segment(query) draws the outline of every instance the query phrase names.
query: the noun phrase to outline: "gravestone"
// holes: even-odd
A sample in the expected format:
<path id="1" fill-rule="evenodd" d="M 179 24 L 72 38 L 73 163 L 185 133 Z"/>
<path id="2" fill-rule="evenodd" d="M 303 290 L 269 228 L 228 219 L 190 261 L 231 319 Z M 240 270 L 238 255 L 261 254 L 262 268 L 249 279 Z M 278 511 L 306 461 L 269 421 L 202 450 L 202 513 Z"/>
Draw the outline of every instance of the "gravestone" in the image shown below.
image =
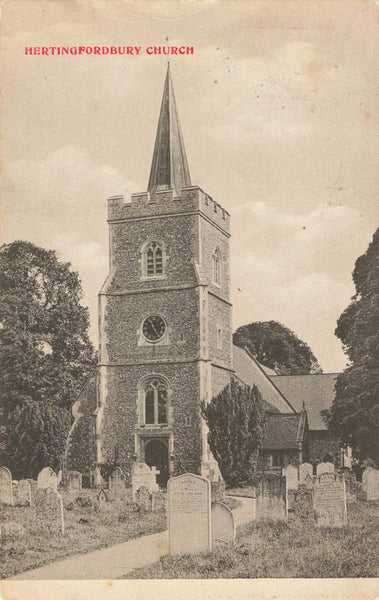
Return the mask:
<path id="1" fill-rule="evenodd" d="M 301 485 L 305 485 L 305 480 L 308 474 L 312 479 L 313 473 L 313 465 L 309 463 L 302 463 L 299 467 L 299 484 Z"/>
<path id="2" fill-rule="evenodd" d="M 166 496 L 163 492 L 159 491 L 154 491 L 156 492 L 152 492 L 152 512 L 156 513 L 157 512 L 162 512 L 166 511 Z"/>
<path id="3" fill-rule="evenodd" d="M 125 478 L 122 471 L 120 467 L 116 467 L 111 474 L 109 478 L 109 487 L 108 496 L 109 500 L 115 501 L 116 500 L 120 500 L 124 499 L 126 493 L 125 482 Z"/>
<path id="4" fill-rule="evenodd" d="M 188 473 L 169 480 L 167 485 L 168 499 L 168 516 L 169 550 L 170 554 L 192 553 L 211 550 L 211 492 L 209 480 L 193 474 Z"/>
<path id="5" fill-rule="evenodd" d="M 367 501 L 375 501 L 379 500 L 379 470 L 371 469 L 367 475 L 365 479 L 366 491 L 366 497 Z"/>
<path id="6" fill-rule="evenodd" d="M 105 490 L 101 489 L 97 496 L 97 501 L 96 506 L 97 510 L 102 511 L 106 509 L 108 500 L 107 494 Z"/>
<path id="7" fill-rule="evenodd" d="M 308 490 L 313 490 L 315 478 L 313 475 L 307 474 L 304 481 L 305 488 Z"/>
<path id="8" fill-rule="evenodd" d="M 319 476 L 324 473 L 334 473 L 334 467 L 333 463 L 327 462 L 319 463 L 316 467 L 316 475 Z"/>
<path id="9" fill-rule="evenodd" d="M 57 492 L 58 480 L 57 476 L 54 472 L 50 467 L 44 467 L 39 474 L 37 480 L 37 489 L 41 489 L 50 488 L 55 492 Z"/>
<path id="10" fill-rule="evenodd" d="M 132 481 L 133 501 L 136 502 L 136 493 L 139 488 L 143 486 L 147 488 L 149 492 L 158 491 L 159 487 L 156 481 L 156 475 L 160 473 L 155 468 L 151 469 L 144 463 L 136 463 L 133 468 L 132 475 Z"/>
<path id="11" fill-rule="evenodd" d="M 24 506 L 31 506 L 31 487 L 30 483 L 26 480 L 20 480 L 15 488 L 15 496 L 14 501 L 15 505 Z"/>
<path id="12" fill-rule="evenodd" d="M 63 504 L 61 495 L 53 490 L 51 487 L 37 489 L 34 499 L 34 502 L 36 513 L 37 522 L 41 528 L 48 529 L 50 533 L 55 531 L 59 531 L 64 535 L 64 521 Z"/>
<path id="13" fill-rule="evenodd" d="M 356 498 L 356 478 L 355 474 L 351 471 L 343 471 L 342 476 L 345 482 L 346 494 L 346 498 L 347 504 L 356 503 L 357 499 Z"/>
<path id="14" fill-rule="evenodd" d="M 366 494 L 367 490 L 367 478 L 369 474 L 370 473 L 374 470 L 373 467 L 368 467 L 363 471 L 362 476 L 362 484 L 363 490 Z"/>
<path id="15" fill-rule="evenodd" d="M 70 471 L 68 475 L 67 482 L 67 492 L 70 494 L 79 494 L 82 490 L 82 475 L 80 472 L 76 471 Z"/>
<path id="16" fill-rule="evenodd" d="M 151 512 L 152 508 L 152 498 L 150 493 L 147 487 L 143 486 L 142 486 L 137 490 L 136 495 L 136 503 L 138 504 L 139 508 L 147 512 Z"/>
<path id="17" fill-rule="evenodd" d="M 217 503 L 212 504 L 211 511 L 212 548 L 214 545 L 227 543 L 228 544 L 233 544 L 235 540 L 235 533 L 234 518 L 232 512 L 229 507 L 222 503 L 217 502 Z"/>
<path id="18" fill-rule="evenodd" d="M 274 473 L 266 473 L 261 478 L 256 487 L 256 520 L 270 520 L 275 521 L 287 519 L 288 504 L 287 495 L 286 480 L 285 476 L 281 476 Z"/>
<path id="19" fill-rule="evenodd" d="M 94 487 L 99 486 L 103 484 L 103 480 L 99 466 L 96 464 L 92 464 L 90 468 L 90 487 Z"/>
<path id="20" fill-rule="evenodd" d="M 0 503 L 11 505 L 13 505 L 12 477 L 11 473 L 8 468 L 4 467 L 0 467 Z"/>
<path id="21" fill-rule="evenodd" d="M 313 495 L 313 508 L 316 525 L 322 527 L 341 527 L 347 524 L 347 516 L 346 497 L 345 482 L 342 476 L 332 473 L 323 473 L 316 478 Z"/>
<path id="22" fill-rule="evenodd" d="M 298 480 L 298 469 L 292 465 L 288 465 L 285 470 L 284 474 L 286 478 L 287 490 L 297 490 L 299 481 Z"/>

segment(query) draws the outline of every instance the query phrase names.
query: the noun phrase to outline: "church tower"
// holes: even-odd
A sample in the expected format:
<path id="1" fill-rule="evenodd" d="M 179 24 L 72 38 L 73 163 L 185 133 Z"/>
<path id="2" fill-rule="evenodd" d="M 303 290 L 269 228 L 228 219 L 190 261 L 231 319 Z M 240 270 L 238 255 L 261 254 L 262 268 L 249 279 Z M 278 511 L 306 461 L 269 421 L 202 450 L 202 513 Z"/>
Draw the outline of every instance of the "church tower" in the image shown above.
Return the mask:
<path id="1" fill-rule="evenodd" d="M 208 401 L 229 383 L 232 371 L 232 340 L 229 263 L 230 218 L 228 213 L 198 186 L 192 185 L 173 89 L 169 66 L 165 82 L 147 192 L 133 194 L 128 204 L 119 195 L 108 199 L 108 219 L 110 235 L 110 272 L 99 294 L 99 360 L 97 376 L 97 406 L 93 414 L 94 462 L 102 462 L 113 458 L 116 447 L 120 464 L 130 473 L 134 460 L 156 466 L 160 473 L 158 480 L 162 485 L 181 469 L 204 475 L 215 466 L 207 446 L 205 425 L 200 412 L 201 400 Z"/>

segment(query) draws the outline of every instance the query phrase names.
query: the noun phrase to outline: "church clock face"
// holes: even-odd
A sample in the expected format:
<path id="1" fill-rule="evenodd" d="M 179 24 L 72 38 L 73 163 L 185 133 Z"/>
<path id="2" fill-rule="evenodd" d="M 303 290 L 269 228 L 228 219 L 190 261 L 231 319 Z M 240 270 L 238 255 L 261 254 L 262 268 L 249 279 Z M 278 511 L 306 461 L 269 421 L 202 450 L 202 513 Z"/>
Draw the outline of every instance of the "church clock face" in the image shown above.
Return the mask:
<path id="1" fill-rule="evenodd" d="M 160 341 L 163 337 L 166 331 L 166 324 L 163 318 L 157 315 L 153 315 L 146 318 L 143 324 L 142 328 L 143 334 L 146 340 L 150 342 L 156 342 Z"/>

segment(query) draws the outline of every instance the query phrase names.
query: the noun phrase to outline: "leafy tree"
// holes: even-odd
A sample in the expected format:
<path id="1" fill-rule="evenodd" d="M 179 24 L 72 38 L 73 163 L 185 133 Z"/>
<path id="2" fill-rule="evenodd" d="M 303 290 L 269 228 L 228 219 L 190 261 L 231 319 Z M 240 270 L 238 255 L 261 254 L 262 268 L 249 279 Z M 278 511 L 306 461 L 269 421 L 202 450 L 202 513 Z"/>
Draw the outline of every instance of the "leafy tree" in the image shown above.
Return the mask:
<path id="1" fill-rule="evenodd" d="M 356 290 L 351 303 L 339 317 L 335 333 L 342 342 L 344 350 L 350 360 L 348 366 L 337 378 L 335 389 L 336 395 L 330 411 L 324 411 L 324 416 L 331 432 L 339 436 L 342 442 L 352 447 L 356 457 L 362 461 L 372 459 L 379 468 L 379 228 L 375 233 L 367 251 L 357 259 L 353 273 L 353 279 Z"/>
<path id="2" fill-rule="evenodd" d="M 299 339 L 294 332 L 274 320 L 267 322 L 255 322 L 239 327 L 233 335 L 233 343 L 242 348 L 246 347 L 261 364 L 273 369 L 279 374 L 283 375 L 321 373 L 322 370 L 316 358 L 307 344 Z"/>
<path id="3" fill-rule="evenodd" d="M 250 388 L 246 386 L 241 387 L 237 382 L 232 380 L 230 386 L 226 386 L 223 391 L 213 398 L 209 404 L 202 403 L 201 410 L 209 429 L 208 442 L 214 457 L 217 461 L 222 475 L 227 484 L 231 486 L 242 485 L 251 480 L 256 470 L 259 451 L 263 444 L 265 415 L 261 394 L 256 386 Z"/>
<path id="4" fill-rule="evenodd" d="M 7 465 L 15 477 L 35 477 L 42 467 L 49 465 L 55 469 L 59 468 L 71 419 L 70 409 L 71 403 L 94 364 L 93 348 L 88 337 L 88 309 L 80 305 L 82 290 L 77 273 L 70 271 L 70 264 L 59 262 L 55 252 L 43 249 L 25 241 L 17 241 L 0 247 L 0 383 L 0 412 L 3 434 L 0 455 L 1 464 Z"/>

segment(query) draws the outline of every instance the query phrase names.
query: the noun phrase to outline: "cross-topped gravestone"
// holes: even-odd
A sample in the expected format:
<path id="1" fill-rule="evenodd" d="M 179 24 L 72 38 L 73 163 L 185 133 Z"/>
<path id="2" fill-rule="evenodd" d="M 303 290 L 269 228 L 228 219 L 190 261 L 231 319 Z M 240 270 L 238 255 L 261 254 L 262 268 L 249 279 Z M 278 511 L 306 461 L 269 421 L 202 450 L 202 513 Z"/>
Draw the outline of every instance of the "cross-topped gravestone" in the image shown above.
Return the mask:
<path id="1" fill-rule="evenodd" d="M 286 482 L 285 476 L 281 476 L 274 473 L 265 473 L 256 486 L 256 516 L 257 520 L 270 520 L 275 521 L 287 519 L 288 509 L 288 504 Z"/>
<path id="2" fill-rule="evenodd" d="M 34 500 L 37 521 L 40 527 L 48 529 L 50 532 L 59 531 L 64 535 L 64 521 L 63 504 L 61 495 L 53 490 L 51 487 L 37 489 Z"/>
<path id="3" fill-rule="evenodd" d="M 219 544 L 233 544 L 235 540 L 235 531 L 234 518 L 231 509 L 223 503 L 217 502 L 211 505 L 211 513 L 212 548 L 213 547 Z"/>
<path id="4" fill-rule="evenodd" d="M 305 485 L 305 480 L 307 475 L 309 475 L 312 479 L 313 473 L 313 465 L 309 463 L 302 463 L 299 467 L 299 484 L 301 485 Z"/>
<path id="5" fill-rule="evenodd" d="M 8 468 L 2 466 L 0 469 L 0 503 L 6 504 L 13 505 L 12 479 L 12 475 Z"/>
<path id="6" fill-rule="evenodd" d="M 55 492 L 57 492 L 58 481 L 57 476 L 53 470 L 49 467 L 44 467 L 39 474 L 37 480 L 37 489 L 41 489 L 50 488 Z"/>
<path id="7" fill-rule="evenodd" d="M 321 462 L 323 463 L 319 463 L 316 467 L 316 475 L 318 476 L 324 473 L 334 473 L 334 467 L 333 463 L 327 462 Z"/>
<path id="8" fill-rule="evenodd" d="M 168 516 L 169 550 L 170 554 L 177 554 L 192 553 L 211 550 L 211 498 L 210 483 L 207 479 L 188 473 L 169 480 L 167 488 L 168 496 Z"/>
<path id="9" fill-rule="evenodd" d="M 31 506 L 31 487 L 30 483 L 26 480 L 20 480 L 15 488 L 14 501 L 15 505 L 24 506 Z"/>
<path id="10" fill-rule="evenodd" d="M 341 527 L 347 524 L 347 516 L 346 497 L 345 482 L 342 476 L 332 473 L 323 473 L 316 478 L 313 494 L 313 506 L 315 521 L 317 526 L 326 527 Z"/>
<path id="11" fill-rule="evenodd" d="M 76 471 L 71 471 L 68 473 L 67 482 L 67 491 L 68 493 L 73 494 L 80 493 L 82 490 L 82 475 L 80 472 Z"/>

